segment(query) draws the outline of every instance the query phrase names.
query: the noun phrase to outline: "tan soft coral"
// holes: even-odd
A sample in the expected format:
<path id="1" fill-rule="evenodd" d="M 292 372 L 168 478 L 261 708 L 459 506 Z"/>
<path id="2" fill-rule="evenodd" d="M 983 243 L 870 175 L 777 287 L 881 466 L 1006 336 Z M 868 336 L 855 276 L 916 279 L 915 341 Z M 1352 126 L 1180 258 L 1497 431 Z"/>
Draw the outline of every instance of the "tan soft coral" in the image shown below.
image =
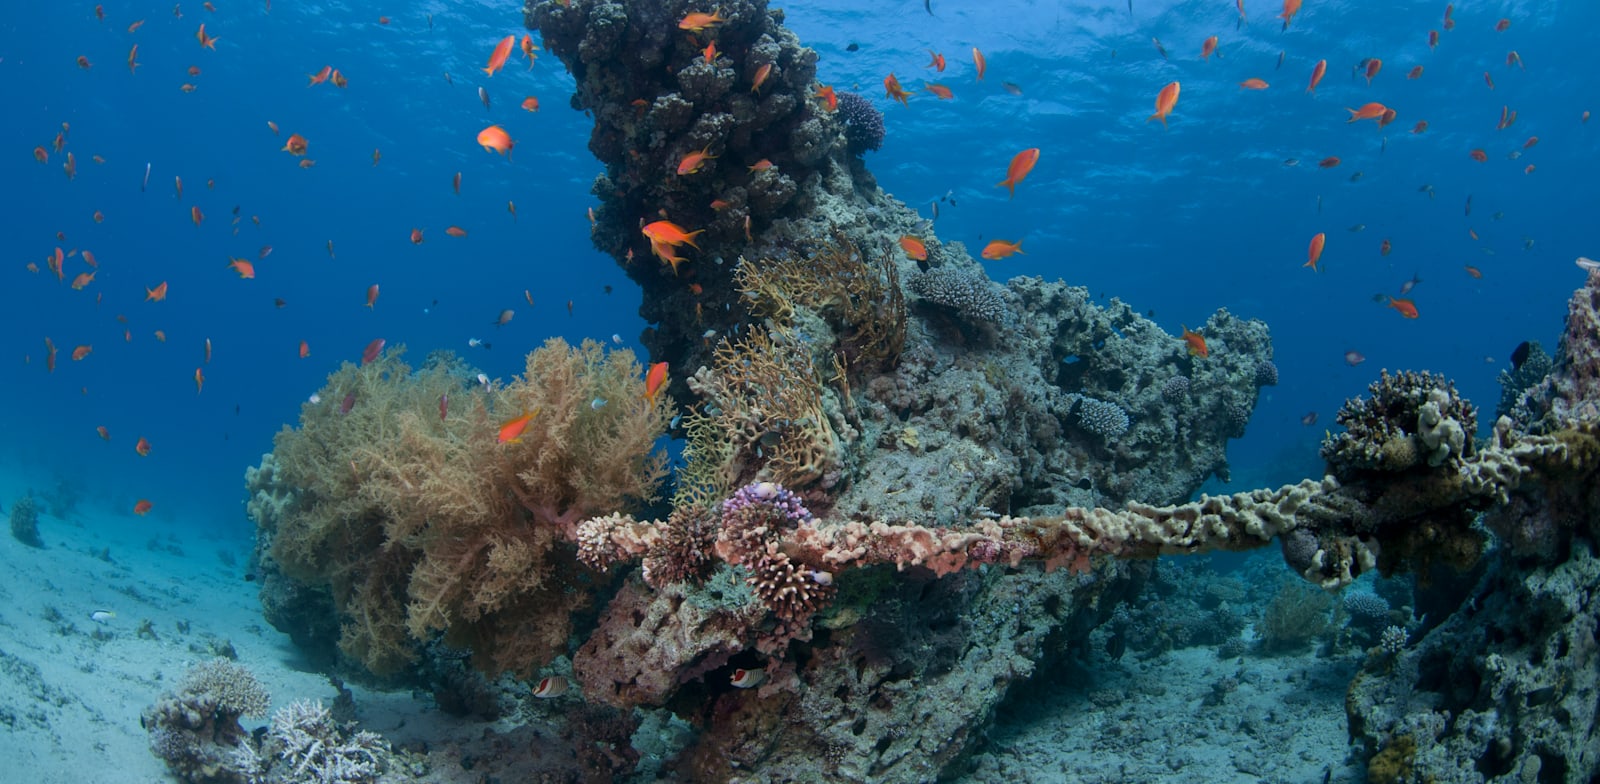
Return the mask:
<path id="1" fill-rule="evenodd" d="M 442 630 L 450 643 L 470 646 L 484 670 L 529 672 L 558 651 L 570 630 L 569 614 L 582 608 L 568 589 L 580 578 L 572 561 L 573 522 L 603 510 L 628 507 L 651 497 L 665 472 L 666 457 L 652 449 L 672 412 L 670 399 L 644 397 L 643 370 L 629 351 L 608 352 L 591 340 L 576 348 L 554 339 L 528 356 L 525 375 L 492 392 L 471 381 L 468 370 L 442 359 L 415 373 L 392 353 L 362 367 L 346 364 L 303 412 L 301 427 L 278 435 L 275 459 L 284 484 L 296 489 L 296 499 L 280 517 L 272 550 L 287 574 L 303 582 L 328 584 L 342 618 L 341 648 L 377 673 L 395 672 L 410 662 L 416 644 Z M 499 443 L 500 423 L 525 413 L 534 415 L 518 442 Z"/>

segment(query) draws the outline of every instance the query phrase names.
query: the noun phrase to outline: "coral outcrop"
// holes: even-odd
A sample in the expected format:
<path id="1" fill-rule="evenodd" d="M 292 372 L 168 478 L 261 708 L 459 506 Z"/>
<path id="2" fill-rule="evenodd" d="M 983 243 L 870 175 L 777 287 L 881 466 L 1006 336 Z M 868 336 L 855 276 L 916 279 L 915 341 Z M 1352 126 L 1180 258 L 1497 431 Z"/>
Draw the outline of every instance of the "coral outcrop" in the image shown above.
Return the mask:
<path id="1" fill-rule="evenodd" d="M 30 493 L 19 499 L 12 505 L 9 516 L 11 534 L 16 540 L 27 546 L 38 548 L 43 547 L 43 541 L 38 528 L 38 512 L 36 503 Z"/>
<path id="2" fill-rule="evenodd" d="M 270 704 L 270 695 L 249 670 L 225 659 L 217 659 L 191 667 L 174 693 L 166 695 L 145 710 L 140 722 L 149 734 L 152 751 L 166 762 L 173 774 L 183 781 L 199 784 L 254 784 L 260 765 L 248 734 L 239 723 L 240 717 L 263 718 Z"/>

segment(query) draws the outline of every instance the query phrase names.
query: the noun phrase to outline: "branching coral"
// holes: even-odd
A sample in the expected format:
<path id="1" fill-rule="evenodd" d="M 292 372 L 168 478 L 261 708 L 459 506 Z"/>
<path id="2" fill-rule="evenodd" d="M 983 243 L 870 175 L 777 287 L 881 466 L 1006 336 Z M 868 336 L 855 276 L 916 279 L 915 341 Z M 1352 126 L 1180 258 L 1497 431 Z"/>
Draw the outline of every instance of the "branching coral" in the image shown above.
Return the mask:
<path id="1" fill-rule="evenodd" d="M 467 373 L 443 360 L 415 373 L 391 354 L 365 366 L 345 365 L 303 413 L 301 427 L 278 435 L 275 479 L 298 490 L 294 500 L 279 510 L 272 553 L 291 576 L 328 585 L 344 622 L 340 648 L 378 674 L 394 673 L 408 664 L 418 643 L 443 630 L 449 642 L 471 646 L 483 670 L 528 672 L 565 645 L 572 613 L 584 605 L 566 595 L 577 568 L 559 549 L 574 538 L 576 520 L 650 499 L 665 471 L 666 458 L 652 450 L 670 415 L 670 399 L 644 396 L 643 370 L 628 351 L 609 352 L 591 340 L 576 348 L 554 339 L 528 357 L 524 375 L 493 392 L 464 381 Z M 500 421 L 532 415 L 519 439 L 499 443 Z"/>
<path id="2" fill-rule="evenodd" d="M 140 724 L 149 732 L 152 751 L 166 762 L 173 773 L 184 781 L 241 784 L 252 781 L 262 767 L 239 718 L 264 716 L 270 703 L 270 696 L 251 672 L 223 658 L 192 666 L 174 694 L 168 694 L 144 711 Z"/>
<path id="3" fill-rule="evenodd" d="M 1336 420 L 1347 430 L 1327 437 L 1321 451 L 1335 476 L 1345 480 L 1369 471 L 1402 472 L 1424 464 L 1434 468 L 1450 458 L 1470 453 L 1471 439 L 1476 426 L 1476 408 L 1456 394 L 1453 383 L 1427 372 L 1402 372 L 1392 376 L 1385 371 L 1369 387 L 1370 397 L 1350 399 L 1340 410 Z"/>
<path id="4" fill-rule="evenodd" d="M 823 408 L 823 383 L 807 345 L 781 329 L 752 328 L 742 338 L 722 340 L 716 348 L 711 367 L 702 369 L 689 379 L 690 388 L 705 399 L 701 407 L 691 417 L 691 428 L 714 427 L 721 439 L 736 445 L 731 453 L 723 452 L 727 468 L 695 469 L 702 473 L 710 472 L 736 476 L 742 480 L 769 479 L 789 487 L 804 488 L 825 478 L 842 464 L 842 446 Z M 709 418 L 714 424 L 707 426 L 700 418 Z"/>

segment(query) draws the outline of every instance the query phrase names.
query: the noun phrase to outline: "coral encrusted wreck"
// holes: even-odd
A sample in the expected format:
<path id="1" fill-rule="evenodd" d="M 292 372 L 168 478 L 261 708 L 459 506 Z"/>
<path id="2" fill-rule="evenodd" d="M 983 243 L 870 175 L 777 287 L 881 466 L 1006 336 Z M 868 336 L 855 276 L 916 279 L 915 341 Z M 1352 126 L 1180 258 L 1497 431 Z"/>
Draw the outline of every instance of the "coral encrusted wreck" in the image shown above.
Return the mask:
<path id="1" fill-rule="evenodd" d="M 1523 536 L 1496 510 L 1563 502 L 1542 527 L 1558 546 L 1516 548 L 1551 562 L 1595 537 L 1573 514 L 1593 501 L 1572 489 L 1594 479 L 1594 422 L 1561 420 L 1536 433 L 1504 418 L 1478 443 L 1474 411 L 1445 380 L 1423 373 L 1385 378 L 1342 418 L 1349 429 L 1326 446 L 1332 475 L 1274 489 L 1187 500 L 1207 478 L 1228 479 L 1225 446 L 1246 428 L 1261 387 L 1278 382 L 1267 326 L 1218 310 L 1199 329 L 1209 348 L 1203 357 L 1119 300 L 1097 305 L 1084 289 L 1028 277 L 995 283 L 960 243 L 940 241 L 928 223 L 878 189 L 816 76 L 815 59 L 762 1 L 730 0 L 698 31 L 679 26 L 686 14 L 711 9 L 674 0 L 566 0 L 528 5 L 528 20 L 577 81 L 572 104 L 596 120 L 589 147 L 604 166 L 593 238 L 645 290 L 646 346 L 672 369 L 668 392 L 649 397 L 631 355 L 553 342 L 530 354 L 524 376 L 488 392 L 467 380 L 476 372 L 441 358 L 414 372 L 392 355 L 340 370 L 249 478 L 267 618 L 347 665 L 406 682 L 454 648 L 470 651 L 479 670 L 524 678 L 569 672 L 582 706 L 569 731 L 600 776 L 634 774 L 640 723 L 691 727 L 655 759 L 682 780 L 924 782 L 949 772 L 977 747 L 998 705 L 1041 668 L 1052 668 L 1149 575 L 1127 559 L 1279 544 L 1294 574 L 1321 587 L 1340 588 L 1366 572 L 1481 564 L 1488 537 L 1472 523 L 1483 513 L 1497 536 Z M 669 424 L 686 442 L 671 480 L 652 443 Z M 698 235 L 669 247 L 639 229 L 662 218 Z M 908 259 L 897 240 L 919 237 L 928 258 Z M 531 416 L 519 439 L 496 438 L 505 423 Z M 507 769 L 499 758 L 474 760 L 485 777 Z M 1595 767 L 1574 757 L 1564 770 Z"/>

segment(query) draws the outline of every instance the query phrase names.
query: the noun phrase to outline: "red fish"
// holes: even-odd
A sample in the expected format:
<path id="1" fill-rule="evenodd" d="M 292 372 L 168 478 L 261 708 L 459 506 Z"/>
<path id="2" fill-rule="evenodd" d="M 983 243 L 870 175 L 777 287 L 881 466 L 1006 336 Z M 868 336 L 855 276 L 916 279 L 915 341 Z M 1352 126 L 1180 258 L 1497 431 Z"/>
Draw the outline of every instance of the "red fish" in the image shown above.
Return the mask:
<path id="1" fill-rule="evenodd" d="M 516 444 L 521 443 L 521 437 L 529 424 L 536 414 L 536 410 L 503 423 L 500 427 L 497 434 L 497 442 L 503 444 L 509 443 Z"/>
<path id="2" fill-rule="evenodd" d="M 1278 16 L 1283 19 L 1282 30 L 1286 31 L 1289 27 L 1293 17 L 1300 11 L 1302 4 L 1302 0 L 1284 0 L 1283 5 L 1283 13 Z"/>
<path id="3" fill-rule="evenodd" d="M 1325 246 L 1325 233 L 1318 233 L 1311 239 L 1308 249 L 1308 261 L 1302 266 L 1312 268 L 1313 271 L 1320 272 L 1319 262 Z"/>
<path id="4" fill-rule="evenodd" d="M 104 425 L 100 426 L 97 426 L 96 431 L 99 436 L 104 440 L 109 441 L 110 438 L 108 429 Z"/>
<path id="5" fill-rule="evenodd" d="M 898 240 L 899 244 L 910 258 L 920 261 L 926 261 L 928 257 L 928 252 L 925 244 L 921 239 L 908 235 L 903 236 Z"/>
<path id="6" fill-rule="evenodd" d="M 309 80 L 308 87 L 324 83 L 330 78 L 333 70 L 330 65 L 325 65 L 318 73 L 308 75 Z"/>
<path id="7" fill-rule="evenodd" d="M 204 218 L 204 215 L 198 206 L 191 206 L 191 215 L 192 221 L 197 227 L 201 224 Z"/>
<path id="8" fill-rule="evenodd" d="M 886 91 L 887 97 L 897 100 L 905 106 L 910 93 L 904 90 L 895 75 L 891 72 L 883 81 Z"/>
<path id="9" fill-rule="evenodd" d="M 925 88 L 928 92 L 932 93 L 942 100 L 949 100 L 953 98 L 953 94 L 949 87 L 940 84 L 928 83 Z"/>
<path id="10" fill-rule="evenodd" d="M 1161 88 L 1156 99 L 1156 112 L 1147 118 L 1147 122 L 1158 119 L 1162 121 L 1164 127 L 1167 127 L 1167 119 L 1173 109 L 1180 95 L 1181 87 L 1179 81 L 1174 81 Z"/>
<path id="11" fill-rule="evenodd" d="M 1210 55 L 1214 53 L 1219 40 L 1217 35 L 1212 35 L 1204 40 L 1202 45 L 1201 56 L 1203 60 L 1208 60 Z"/>
<path id="12" fill-rule="evenodd" d="M 146 515 L 153 508 L 153 504 L 149 500 L 141 499 L 136 502 L 133 508 L 133 512 L 137 515 L 142 516 Z"/>
<path id="13" fill-rule="evenodd" d="M 1244 89 L 1259 90 L 1267 89 L 1270 85 L 1265 81 L 1259 78 L 1251 78 L 1239 83 L 1239 86 Z"/>
<path id="14" fill-rule="evenodd" d="M 308 142 L 304 137 L 297 133 L 290 136 L 281 151 L 287 151 L 296 156 L 302 156 L 306 154 L 308 146 Z"/>
<path id="15" fill-rule="evenodd" d="M 1469 275 L 1475 279 L 1482 279 L 1482 272 L 1476 267 L 1469 265 L 1464 265 L 1464 269 Z"/>
<path id="16" fill-rule="evenodd" d="M 834 88 L 830 85 L 821 87 L 814 96 L 822 99 L 826 108 L 829 112 L 833 112 L 837 110 L 837 96 Z"/>
<path id="17" fill-rule="evenodd" d="M 85 345 L 76 346 L 70 356 L 73 361 L 81 361 L 92 353 L 92 345 Z"/>
<path id="18" fill-rule="evenodd" d="M 1331 168 L 1339 166 L 1341 162 L 1340 158 L 1336 156 L 1330 156 L 1321 160 L 1318 164 L 1320 168 Z"/>
<path id="19" fill-rule="evenodd" d="M 1020 247 L 1020 241 L 1013 242 L 997 239 L 988 243 L 981 252 L 981 257 L 990 260 L 998 260 L 1006 258 L 1014 254 L 1023 253 Z"/>
<path id="20" fill-rule="evenodd" d="M 1188 329 L 1186 325 L 1182 325 L 1182 331 L 1181 337 L 1187 345 L 1187 350 L 1190 355 L 1203 359 L 1209 357 L 1209 352 L 1207 344 L 1203 336 Z"/>
<path id="21" fill-rule="evenodd" d="M 512 51 L 516 41 L 516 35 L 508 35 L 498 43 L 489 58 L 488 65 L 484 70 L 488 76 L 493 76 L 496 71 L 502 69 Z"/>
<path id="22" fill-rule="evenodd" d="M 678 25 L 679 29 L 687 30 L 696 33 L 704 31 L 706 28 L 719 25 L 728 20 L 720 16 L 719 10 L 710 14 L 695 12 L 686 14 Z"/>
<path id="23" fill-rule="evenodd" d="M 241 258 L 230 258 L 228 267 L 233 270 L 243 279 L 254 279 L 255 272 L 253 263 Z"/>
<path id="24" fill-rule="evenodd" d="M 387 341 L 382 338 L 378 338 L 371 341 L 364 349 L 362 355 L 362 364 L 367 364 L 378 359 Z"/>
<path id="25" fill-rule="evenodd" d="M 687 153 L 680 161 L 675 172 L 681 176 L 697 173 L 702 169 L 706 161 L 718 157 L 709 154 L 709 145 L 701 150 Z"/>
<path id="26" fill-rule="evenodd" d="M 751 92 L 756 93 L 770 76 L 772 71 L 773 63 L 765 63 L 758 68 L 752 80 Z"/>
<path id="27" fill-rule="evenodd" d="M 1431 50 L 1436 49 L 1439 39 L 1439 32 L 1436 30 L 1430 30 L 1428 36 L 1428 44 Z"/>
<path id="28" fill-rule="evenodd" d="M 1502 32 L 1508 29 L 1512 22 L 1507 18 L 1501 18 L 1496 24 L 1494 28 L 1496 32 Z"/>
<path id="29" fill-rule="evenodd" d="M 1420 78 L 1424 70 L 1423 66 L 1419 65 L 1409 70 L 1406 77 L 1409 80 L 1414 80 Z"/>
<path id="30" fill-rule="evenodd" d="M 205 379 L 201 368 L 196 368 L 193 376 L 197 390 L 197 395 L 202 392 Z"/>
<path id="31" fill-rule="evenodd" d="M 1015 186 L 1021 182 L 1032 170 L 1039 159 L 1041 152 L 1040 148 L 1028 148 L 1016 154 L 1008 165 L 1006 178 L 995 185 L 1007 187 L 1011 197 L 1014 197 Z"/>
<path id="32" fill-rule="evenodd" d="M 515 143 L 504 129 L 497 125 L 491 125 L 480 131 L 476 138 L 477 142 L 486 151 L 496 152 L 503 155 L 509 155 L 513 148 Z"/>
<path id="33" fill-rule="evenodd" d="M 1469 156 L 1474 160 L 1478 162 L 1486 162 L 1487 158 L 1487 155 L 1485 151 L 1481 149 L 1474 149 L 1469 152 Z"/>
<path id="34" fill-rule="evenodd" d="M 986 72 L 986 60 L 983 54 L 978 48 L 974 47 L 972 50 L 977 79 L 981 81 L 984 77 Z"/>
<path id="35" fill-rule="evenodd" d="M 1393 298 L 1389 298 L 1388 302 L 1388 306 L 1394 309 L 1407 319 L 1415 319 L 1419 317 L 1419 313 L 1413 301 L 1409 299 Z"/>
<path id="36" fill-rule="evenodd" d="M 411 242 L 416 245 L 419 245 L 423 243 L 423 231 L 419 228 L 413 228 L 410 233 L 409 237 Z"/>
<path id="37" fill-rule="evenodd" d="M 163 301 L 167 298 L 168 288 L 168 282 L 164 281 L 153 288 L 147 288 L 147 293 L 145 301 Z"/>
<path id="38" fill-rule="evenodd" d="M 365 305 L 371 309 L 375 309 L 374 306 L 379 294 L 379 284 L 373 284 L 367 289 L 366 301 Z"/>
<path id="39" fill-rule="evenodd" d="M 645 397 L 652 402 L 666 382 L 669 367 L 667 362 L 658 362 L 652 364 L 647 371 L 646 380 Z"/>
<path id="40" fill-rule="evenodd" d="M 928 50 L 932 59 L 925 67 L 935 68 L 937 72 L 941 73 L 945 70 L 946 64 L 945 58 L 941 53 L 937 53 L 931 50 Z"/>
<path id="41" fill-rule="evenodd" d="M 1359 109 L 1352 109 L 1345 107 L 1351 116 L 1346 123 L 1351 123 L 1368 119 L 1381 119 L 1384 114 L 1388 111 L 1388 107 L 1381 103 L 1375 102 L 1370 102 L 1362 105 Z"/>
<path id="42" fill-rule="evenodd" d="M 299 345 L 298 354 L 299 358 L 306 358 L 310 356 L 310 351 L 308 341 L 302 340 Z"/>
<path id="43" fill-rule="evenodd" d="M 520 105 L 525 110 L 531 112 L 539 112 L 539 101 L 537 97 L 531 96 L 527 96 Z"/>
<path id="44" fill-rule="evenodd" d="M 1365 70 L 1365 76 L 1369 87 L 1373 79 L 1379 72 L 1382 66 L 1382 60 L 1379 58 L 1368 58 Z"/>
<path id="45" fill-rule="evenodd" d="M 151 451 L 151 444 L 145 437 L 141 437 L 136 440 L 135 449 L 136 453 L 141 456 L 148 456 Z"/>
<path id="46" fill-rule="evenodd" d="M 1380 255 L 1386 257 L 1391 253 L 1392 247 L 1390 239 L 1386 238 L 1381 241 L 1380 248 Z"/>

